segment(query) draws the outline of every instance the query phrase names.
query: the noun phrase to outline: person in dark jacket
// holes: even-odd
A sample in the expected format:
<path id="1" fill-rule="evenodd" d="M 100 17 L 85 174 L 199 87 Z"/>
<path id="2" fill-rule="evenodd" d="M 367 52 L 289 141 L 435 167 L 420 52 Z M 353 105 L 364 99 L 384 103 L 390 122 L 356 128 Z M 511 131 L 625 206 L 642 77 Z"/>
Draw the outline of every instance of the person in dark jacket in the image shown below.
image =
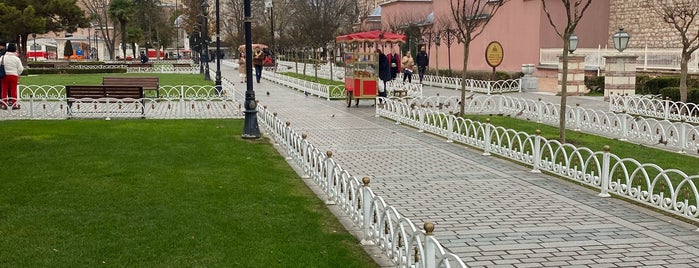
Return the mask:
<path id="1" fill-rule="evenodd" d="M 392 80 L 396 80 L 397 74 L 401 68 L 401 59 L 399 55 L 395 51 L 393 48 L 391 53 L 387 55 L 389 63 L 390 63 L 390 69 Z"/>
<path id="2" fill-rule="evenodd" d="M 426 73 L 427 68 L 429 65 L 429 58 L 427 53 L 426 52 L 426 48 L 424 45 L 420 47 L 420 50 L 417 55 L 415 59 L 416 64 L 418 67 L 419 82 L 422 84 L 424 74 Z"/>
<path id="3" fill-rule="evenodd" d="M 378 67 L 380 83 L 379 88 L 378 96 L 383 97 L 387 97 L 387 82 L 392 80 L 390 66 L 388 58 L 380 49 L 375 50 L 378 54 Z M 380 100 L 380 103 L 383 103 L 383 100 Z"/>
<path id="4" fill-rule="evenodd" d="M 6 50 L 6 42 L 4 41 L 0 41 L 0 56 L 3 56 L 5 54 Z"/>

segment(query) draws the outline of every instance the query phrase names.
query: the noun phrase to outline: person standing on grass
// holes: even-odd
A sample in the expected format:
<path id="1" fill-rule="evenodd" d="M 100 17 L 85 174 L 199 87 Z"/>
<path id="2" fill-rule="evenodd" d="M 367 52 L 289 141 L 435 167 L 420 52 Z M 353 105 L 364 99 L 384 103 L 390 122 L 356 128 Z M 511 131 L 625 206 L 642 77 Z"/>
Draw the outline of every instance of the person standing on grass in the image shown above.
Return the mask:
<path id="1" fill-rule="evenodd" d="M 21 108 L 17 103 L 18 97 L 18 92 L 17 88 L 20 74 L 22 73 L 24 68 L 21 61 L 16 53 L 17 49 L 16 44 L 12 43 L 7 45 L 7 50 L 4 56 L 0 56 L 0 61 L 4 66 L 6 76 L 0 81 L 2 103 L 0 108 L 5 109 L 11 108 L 12 110 Z"/>
<path id="2" fill-rule="evenodd" d="M 256 79 L 257 83 L 260 83 L 262 72 L 265 56 L 264 52 L 258 47 L 257 46 L 254 50 L 253 55 L 253 63 L 255 70 Z"/>

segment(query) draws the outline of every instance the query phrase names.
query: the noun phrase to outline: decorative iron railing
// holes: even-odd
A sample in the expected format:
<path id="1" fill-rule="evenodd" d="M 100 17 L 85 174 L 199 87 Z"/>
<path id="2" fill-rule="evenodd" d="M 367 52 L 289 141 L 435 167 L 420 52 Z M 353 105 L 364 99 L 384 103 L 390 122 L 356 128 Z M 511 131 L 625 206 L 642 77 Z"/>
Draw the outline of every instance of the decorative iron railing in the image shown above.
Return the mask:
<path id="1" fill-rule="evenodd" d="M 692 103 L 676 102 L 669 100 L 663 100 L 659 98 L 637 95 L 631 96 L 611 95 L 610 98 L 610 111 L 621 113 L 625 113 L 642 116 L 658 118 L 671 121 L 678 121 L 699 124 L 699 105 Z"/>
<path id="2" fill-rule="evenodd" d="M 286 151 L 288 156 L 300 166 L 304 173 L 303 178 L 312 180 L 325 192 L 326 203 L 336 205 L 356 224 L 361 228 L 363 236 L 360 241 L 366 245 L 375 245 L 399 267 L 466 267 L 463 261 L 456 255 L 447 251 L 433 235 L 434 225 L 430 223 L 424 223 L 424 230 L 418 229 L 411 221 L 400 214 L 395 207 L 388 205 L 382 197 L 376 195 L 369 187 L 370 178 L 365 177 L 360 180 L 352 175 L 332 158 L 332 152 L 322 152 L 307 141 L 306 134 L 299 134 L 291 127 L 289 122 L 284 122 L 264 107 L 258 106 L 260 122 L 266 127 L 269 136 Z"/>
<path id="3" fill-rule="evenodd" d="M 664 169 L 654 164 L 641 163 L 631 158 L 622 158 L 611 153 L 607 146 L 604 151 L 594 151 L 590 149 L 543 138 L 538 134 L 531 134 L 501 127 L 494 126 L 488 122 L 482 123 L 452 115 L 450 109 L 456 106 L 456 100 L 428 98 L 414 98 L 409 100 L 387 99 L 385 105 L 376 107 L 377 115 L 386 117 L 401 123 L 415 127 L 420 131 L 426 131 L 444 137 L 451 142 L 455 141 L 483 150 L 483 155 L 494 154 L 520 162 L 531 167 L 533 172 L 545 171 L 600 190 L 599 195 L 605 197 L 612 193 L 668 212 L 699 223 L 699 193 L 697 186 L 699 175 L 688 175 L 677 169 Z M 506 107 L 516 107 L 522 111 L 530 110 L 532 114 L 549 115 L 551 106 L 524 101 L 514 102 L 503 97 L 490 96 L 482 99 L 474 99 L 469 105 L 470 110 L 495 111 L 494 107 L 501 107 L 503 111 L 513 110 Z M 583 119 L 580 115 L 585 110 L 577 109 L 570 109 L 570 118 Z M 603 119 L 589 113 L 590 118 Z M 574 125 L 580 122 L 570 122 Z"/>

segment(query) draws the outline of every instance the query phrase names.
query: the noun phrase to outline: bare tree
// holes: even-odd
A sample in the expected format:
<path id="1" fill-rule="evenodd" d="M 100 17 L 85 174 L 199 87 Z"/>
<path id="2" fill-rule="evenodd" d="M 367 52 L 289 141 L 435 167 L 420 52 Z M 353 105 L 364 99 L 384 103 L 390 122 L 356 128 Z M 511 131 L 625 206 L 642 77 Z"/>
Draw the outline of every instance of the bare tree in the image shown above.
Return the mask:
<path id="1" fill-rule="evenodd" d="M 489 0 L 450 0 L 451 10 L 455 24 L 457 40 L 464 44 L 464 55 L 462 79 L 467 80 L 467 68 L 471 42 L 481 34 L 486 26 L 497 12 L 501 6 L 505 4 L 508 0 L 501 0 L 497 1 Z M 466 83 L 462 83 L 461 92 L 460 114 L 464 115 L 465 103 Z"/>
<path id="2" fill-rule="evenodd" d="M 116 21 L 111 21 L 108 11 L 110 0 L 81 0 L 82 5 L 85 7 L 87 16 L 91 19 L 93 26 L 99 30 L 100 36 L 104 41 L 109 59 L 114 59 L 115 44 L 120 32 L 109 29 L 117 29 Z"/>
<path id="3" fill-rule="evenodd" d="M 699 2 L 696 0 L 650 0 L 648 7 L 679 33 L 681 38 L 682 48 L 680 66 L 680 98 L 682 102 L 687 102 L 687 83 L 688 63 L 691 58 L 692 53 L 699 48 L 699 23 L 695 22 L 699 14 Z"/>
<path id="4" fill-rule="evenodd" d="M 567 94 L 568 61 L 568 54 L 570 43 L 570 38 L 587 9 L 593 0 L 560 0 L 564 7 L 566 14 L 566 19 L 564 28 L 561 30 L 556 24 L 552 18 L 549 10 L 547 6 L 547 0 L 541 0 L 545 12 L 550 23 L 563 42 L 562 61 L 562 72 L 561 85 L 562 83 L 561 95 L 559 121 L 559 138 L 560 142 L 565 142 L 566 138 L 565 132 L 566 128 L 566 116 Z"/>

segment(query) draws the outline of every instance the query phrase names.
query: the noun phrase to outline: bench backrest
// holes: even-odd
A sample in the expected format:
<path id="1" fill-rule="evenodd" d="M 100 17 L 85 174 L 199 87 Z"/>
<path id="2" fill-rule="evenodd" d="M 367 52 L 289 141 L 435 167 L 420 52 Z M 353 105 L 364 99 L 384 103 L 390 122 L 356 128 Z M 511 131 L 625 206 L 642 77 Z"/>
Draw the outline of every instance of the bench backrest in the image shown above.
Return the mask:
<path id="1" fill-rule="evenodd" d="M 66 88 L 66 97 L 75 99 L 86 98 L 91 98 L 95 99 L 107 97 L 121 99 L 127 98 L 140 99 L 144 97 L 143 91 L 143 87 L 131 85 L 119 85 L 115 86 L 97 85 L 68 85 Z"/>
<path id="2" fill-rule="evenodd" d="M 104 76 L 102 84 L 105 85 L 131 85 L 129 86 L 137 85 L 142 87 L 147 90 L 157 90 L 159 87 L 159 77 L 126 77 Z"/>

